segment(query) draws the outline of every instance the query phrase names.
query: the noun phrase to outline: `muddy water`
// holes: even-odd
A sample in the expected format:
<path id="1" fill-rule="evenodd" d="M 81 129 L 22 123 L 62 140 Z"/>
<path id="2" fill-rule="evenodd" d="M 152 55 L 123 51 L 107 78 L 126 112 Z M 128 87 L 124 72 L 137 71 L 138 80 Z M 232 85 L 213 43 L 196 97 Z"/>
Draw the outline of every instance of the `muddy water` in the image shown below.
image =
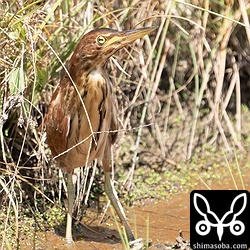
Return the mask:
<path id="1" fill-rule="evenodd" d="M 151 203 L 127 209 L 126 212 L 132 228 L 135 233 L 137 238 L 149 239 L 152 240 L 152 246 L 148 249 L 157 249 L 156 246 L 175 243 L 175 239 L 179 234 L 179 230 L 182 230 L 184 238 L 188 240 L 190 235 L 189 228 L 189 193 L 182 193 L 184 192 L 174 195 L 168 200 L 155 203 Z M 124 248 L 122 244 L 110 210 L 109 213 L 108 211 L 109 217 L 103 224 L 99 225 L 100 216 L 96 219 L 90 216 L 84 219 L 84 226 L 74 231 L 75 243 L 71 246 L 66 246 L 62 231 L 62 227 L 56 228 L 54 232 L 39 232 L 35 234 L 32 241 L 21 242 L 21 249 L 32 249 L 47 250 L 56 249 L 60 250 L 67 249 L 85 249 L 90 250 L 95 249 L 102 250 L 115 249 L 119 250 Z M 235 189 L 234 183 L 230 176 L 229 176 L 219 181 L 214 181 L 210 183 L 207 183 L 211 189 Z M 207 189 L 206 185 L 200 181 L 195 189 Z M 247 190 L 250 186 L 249 177 L 245 183 Z M 240 179 L 235 179 L 236 183 L 239 183 L 238 188 L 243 189 L 240 185 Z"/>
<path id="2" fill-rule="evenodd" d="M 152 241 L 152 245 L 159 244 L 174 243 L 180 229 L 183 231 L 184 237 L 189 238 L 189 193 L 174 196 L 168 201 L 162 201 L 157 203 L 134 207 L 125 211 L 130 222 L 131 227 L 135 233 L 137 238 L 149 239 Z M 119 234 L 115 225 L 111 212 L 109 211 L 109 217 L 105 223 L 99 225 L 100 217 L 89 224 L 85 222 L 85 226 L 74 230 L 75 243 L 69 247 L 65 246 L 64 233 L 61 229 L 56 228 L 55 232 L 41 232 L 37 233 L 35 242 L 29 244 L 23 242 L 23 245 L 21 249 L 42 249 L 46 250 L 55 249 L 77 249 L 98 249 L 102 250 L 115 249 L 119 250 L 124 248 L 120 240 Z M 86 221 L 91 219 L 89 218 L 85 219 Z"/>
<path id="3" fill-rule="evenodd" d="M 183 193 L 173 197 L 168 201 L 162 201 L 155 204 L 146 205 L 133 208 L 130 210 L 130 214 L 134 214 L 136 219 L 137 231 L 138 237 L 143 238 L 143 239 L 147 238 L 147 233 L 152 241 L 153 245 L 158 243 L 165 244 L 174 243 L 176 238 L 179 234 L 179 231 L 182 230 L 184 238 L 189 238 L 189 193 Z"/>

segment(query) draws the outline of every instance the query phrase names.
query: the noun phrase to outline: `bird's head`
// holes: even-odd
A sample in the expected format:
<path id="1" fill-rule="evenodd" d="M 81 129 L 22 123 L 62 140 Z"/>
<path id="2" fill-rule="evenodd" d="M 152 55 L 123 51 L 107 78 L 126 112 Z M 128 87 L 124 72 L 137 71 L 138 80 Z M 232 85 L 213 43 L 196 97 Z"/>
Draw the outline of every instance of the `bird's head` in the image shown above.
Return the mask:
<path id="1" fill-rule="evenodd" d="M 96 29 L 91 31 L 83 36 L 76 48 L 74 54 L 70 60 L 72 65 L 77 66 L 78 70 L 80 69 L 84 71 L 88 71 L 96 67 L 96 66 L 104 64 L 107 59 L 111 56 L 117 51 L 127 45 L 130 44 L 137 39 L 142 37 L 153 32 L 156 28 L 155 26 L 151 26 L 151 27 L 121 31 L 106 28 Z"/>

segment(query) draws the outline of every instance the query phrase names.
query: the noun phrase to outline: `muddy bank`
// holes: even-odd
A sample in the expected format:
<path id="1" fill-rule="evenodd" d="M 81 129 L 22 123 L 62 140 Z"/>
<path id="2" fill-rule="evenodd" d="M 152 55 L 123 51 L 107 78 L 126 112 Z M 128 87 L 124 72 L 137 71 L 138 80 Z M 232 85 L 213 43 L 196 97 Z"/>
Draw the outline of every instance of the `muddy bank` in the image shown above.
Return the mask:
<path id="1" fill-rule="evenodd" d="M 149 249 L 167 249 L 166 246 L 173 245 L 176 241 L 180 230 L 182 230 L 184 238 L 188 240 L 190 236 L 189 225 L 189 192 L 182 192 L 173 195 L 167 200 L 154 203 L 147 203 L 143 205 L 132 207 L 126 210 L 126 213 L 132 228 L 137 238 L 150 239 L 152 243 Z M 65 246 L 64 231 L 65 226 L 56 226 L 54 231 L 46 232 L 31 232 L 31 236 L 30 240 L 24 239 L 20 241 L 20 249 L 32 249 L 47 250 L 56 249 L 60 250 L 67 249 L 85 249 L 90 250 L 95 249 L 102 250 L 115 249 L 119 250 L 124 248 L 122 243 L 114 219 L 109 208 L 104 221 L 99 225 L 101 215 L 97 216 L 97 212 L 91 213 L 84 217 L 83 226 L 79 226 L 74 229 L 74 235 L 75 241 L 72 246 Z M 222 179 L 204 183 L 201 179 L 194 189 L 243 189 L 240 178 L 236 177 L 234 181 L 229 174 Z M 249 191 L 250 183 L 249 178 L 244 178 L 244 185 Z"/>
<path id="2" fill-rule="evenodd" d="M 173 244 L 181 229 L 185 238 L 189 238 L 189 193 L 181 193 L 172 197 L 167 201 L 162 201 L 152 204 L 148 204 L 127 209 L 126 212 L 132 228 L 137 238 L 150 239 L 152 243 L 151 249 L 154 245 L 161 244 Z M 56 227 L 54 232 L 39 232 L 35 233 L 32 241 L 23 240 L 21 249 L 42 249 L 46 250 L 55 249 L 77 249 L 98 249 L 102 250 L 115 249 L 124 249 L 123 245 L 120 239 L 119 233 L 114 222 L 111 211 L 108 211 L 107 219 L 103 224 L 99 225 L 100 217 L 99 215 L 96 219 L 88 217 L 84 218 L 84 226 L 80 226 L 74 229 L 74 233 L 75 241 L 73 245 L 69 247 L 65 245 L 64 234 L 64 230 L 63 226 Z"/>

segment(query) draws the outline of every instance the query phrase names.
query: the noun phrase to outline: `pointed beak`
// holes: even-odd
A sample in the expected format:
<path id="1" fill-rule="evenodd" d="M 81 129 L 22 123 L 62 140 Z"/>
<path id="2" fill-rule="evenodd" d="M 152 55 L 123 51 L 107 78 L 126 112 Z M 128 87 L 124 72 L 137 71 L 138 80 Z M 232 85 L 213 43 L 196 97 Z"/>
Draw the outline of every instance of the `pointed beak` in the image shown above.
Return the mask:
<path id="1" fill-rule="evenodd" d="M 150 27 L 137 29 L 129 30 L 124 32 L 124 35 L 121 36 L 126 42 L 128 44 L 140 38 L 153 32 L 157 27 L 156 26 L 152 26 Z"/>
<path id="2" fill-rule="evenodd" d="M 119 49 L 129 44 L 142 37 L 151 33 L 156 29 L 157 29 L 157 26 L 152 26 L 150 27 L 142 28 L 124 31 L 118 32 L 111 38 L 108 41 L 105 45 L 105 47 L 107 47 L 112 46 L 116 44 L 119 46 L 115 47 Z"/>

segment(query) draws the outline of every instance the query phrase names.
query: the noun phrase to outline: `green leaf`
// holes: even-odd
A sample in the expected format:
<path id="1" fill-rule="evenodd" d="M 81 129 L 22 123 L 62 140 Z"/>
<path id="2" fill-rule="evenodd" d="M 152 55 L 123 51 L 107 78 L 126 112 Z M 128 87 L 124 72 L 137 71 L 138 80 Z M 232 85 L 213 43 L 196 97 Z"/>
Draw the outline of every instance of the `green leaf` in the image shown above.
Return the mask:
<path id="1" fill-rule="evenodd" d="M 16 94 L 24 91 L 25 87 L 26 87 L 25 83 L 27 78 L 25 73 L 23 69 L 21 67 L 17 67 L 19 68 L 13 70 L 10 74 L 9 80 L 10 92 L 12 94 Z"/>

